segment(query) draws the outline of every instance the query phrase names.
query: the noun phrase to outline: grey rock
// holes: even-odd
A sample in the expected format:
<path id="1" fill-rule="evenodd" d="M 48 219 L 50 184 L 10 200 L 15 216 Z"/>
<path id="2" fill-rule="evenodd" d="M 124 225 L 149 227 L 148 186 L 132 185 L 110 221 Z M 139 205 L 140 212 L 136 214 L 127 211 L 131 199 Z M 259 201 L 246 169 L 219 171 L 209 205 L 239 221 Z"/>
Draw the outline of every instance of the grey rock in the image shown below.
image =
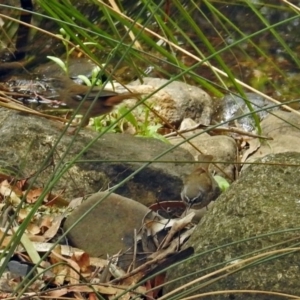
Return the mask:
<path id="1" fill-rule="evenodd" d="M 143 84 L 139 81 L 132 82 L 128 86 L 133 92 L 149 93 L 153 92 L 161 87 L 161 86 L 166 85 L 146 102 L 157 110 L 160 114 L 172 124 L 177 125 L 185 118 L 190 118 L 204 125 L 209 125 L 210 123 L 213 112 L 213 101 L 209 95 L 205 91 L 198 87 L 187 84 L 183 82 L 175 81 L 171 82 L 165 79 L 145 77 L 147 78 L 143 78 Z"/>
<path id="2" fill-rule="evenodd" d="M 300 116 L 292 112 L 280 111 L 276 111 L 266 117 L 261 123 L 262 133 L 264 136 L 272 138 L 272 140 L 261 141 L 260 146 L 255 153 L 254 153 L 245 161 L 248 163 L 254 162 L 258 158 L 263 157 L 269 154 L 281 153 L 288 152 L 300 152 Z M 242 169 L 244 171 L 250 164 L 245 164 Z"/>
<path id="3" fill-rule="evenodd" d="M 45 186 L 50 180 L 54 186 L 52 192 L 61 194 L 63 190 L 65 199 L 70 199 L 104 190 L 119 183 L 139 169 L 145 166 L 141 171 L 117 189 L 117 193 L 137 200 L 147 205 L 154 203 L 158 200 L 179 199 L 182 182 L 181 175 L 187 173 L 189 169 L 189 165 L 179 162 L 192 160 L 192 156 L 186 151 L 178 148 L 164 154 L 172 146 L 153 138 L 144 138 L 123 134 L 106 134 L 100 137 L 100 134 L 87 129 L 82 129 L 77 137 L 67 134 L 60 138 L 61 130 L 57 127 L 63 124 L 30 115 L 21 114 L 12 110 L 0 109 L 0 140 L 1 150 L 0 169 L 3 161 L 6 169 L 8 164 L 20 170 L 25 178 L 39 172 L 35 182 L 35 186 Z M 55 169 L 61 171 L 61 177 L 55 179 L 55 184 L 52 177 Z M 157 162 L 146 164 L 159 155 L 163 155 L 158 160 L 168 162 Z"/>
<path id="4" fill-rule="evenodd" d="M 218 136 L 211 136 L 204 132 L 200 130 L 195 130 L 191 132 L 183 133 L 184 138 L 188 138 L 196 136 L 189 140 L 195 147 L 195 148 L 186 142 L 179 146 L 189 151 L 193 156 L 197 160 L 199 153 L 198 149 L 204 154 L 208 155 L 212 155 L 214 157 L 213 161 L 221 161 L 225 163 L 210 164 L 210 170 L 215 172 L 221 176 L 226 178 L 228 181 L 232 181 L 234 177 L 234 165 L 233 163 L 236 159 L 236 143 L 234 139 L 230 137 L 222 135 Z M 183 137 L 173 137 L 168 139 L 173 145 L 177 145 L 183 141 Z"/>
<path id="5" fill-rule="evenodd" d="M 270 251 L 296 246 L 299 240 L 300 219 L 299 191 L 300 179 L 300 153 L 287 152 L 278 154 L 272 154 L 258 160 L 261 164 L 251 165 L 237 182 L 233 183 L 229 190 L 221 195 L 215 203 L 213 209 L 209 210 L 198 225 L 187 245 L 194 247 L 195 253 L 204 253 L 204 254 L 184 263 L 168 272 L 167 280 L 175 279 L 188 274 L 193 274 L 167 286 L 164 291 L 168 292 L 194 279 L 228 265 L 234 261 L 247 258 Z M 286 293 L 300 296 L 299 275 L 299 268 L 300 252 L 296 251 L 281 256 L 271 255 L 264 261 L 243 270 L 224 276 L 206 287 L 201 288 L 201 292 L 228 290 L 262 290 Z M 248 294 L 231 293 L 231 295 L 214 295 L 214 299 L 228 299 L 232 297 L 236 299 L 284 299 L 280 297 Z M 187 288 L 193 295 L 192 287 Z M 269 234 L 260 238 L 255 236 Z M 238 242 L 227 246 L 222 246 L 234 242 Z M 211 299 L 209 296 L 202 299 Z M 215 246 L 220 248 L 214 250 Z M 270 234 L 277 231 L 277 234 Z"/>
<path id="6" fill-rule="evenodd" d="M 229 121 L 228 126 L 229 125 L 235 126 L 235 121 L 244 131 L 251 131 L 255 129 L 255 122 L 252 115 L 242 116 L 245 114 L 249 113 L 250 111 L 244 99 L 238 96 L 232 94 L 228 94 L 220 101 L 220 105 L 218 110 L 214 113 L 214 119 L 219 123 Z M 263 120 L 268 114 L 268 111 L 274 110 L 274 103 L 254 93 L 245 93 L 250 104 L 258 117 L 259 120 Z M 237 118 L 234 121 L 230 121 L 233 118 Z"/>
<path id="7" fill-rule="evenodd" d="M 138 233 L 142 225 L 143 218 L 151 211 L 147 207 L 133 200 L 114 194 L 110 194 L 101 192 L 94 194 L 83 202 L 76 210 L 74 210 L 66 220 L 64 226 L 64 230 L 67 231 L 72 227 L 68 234 L 68 239 L 71 245 L 76 247 L 82 249 L 90 255 L 96 257 L 101 257 L 105 258 L 119 253 L 119 265 L 126 270 L 132 261 L 133 256 L 134 234 L 134 229 Z M 136 259 L 140 264 L 145 255 L 139 255 Z M 84 216 L 90 209 L 91 211 L 84 217 Z M 76 222 L 78 224 L 73 227 Z"/>

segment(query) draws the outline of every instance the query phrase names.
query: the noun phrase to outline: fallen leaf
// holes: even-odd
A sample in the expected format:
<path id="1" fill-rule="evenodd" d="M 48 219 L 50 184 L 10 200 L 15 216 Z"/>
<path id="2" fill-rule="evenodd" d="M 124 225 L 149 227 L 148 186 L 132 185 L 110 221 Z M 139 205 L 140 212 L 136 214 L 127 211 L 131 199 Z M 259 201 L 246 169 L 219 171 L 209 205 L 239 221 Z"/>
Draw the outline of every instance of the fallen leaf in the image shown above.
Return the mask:
<path id="1" fill-rule="evenodd" d="M 30 211 L 24 208 L 22 208 L 19 210 L 18 217 L 18 222 L 20 223 L 28 216 L 29 212 Z"/>
<path id="2" fill-rule="evenodd" d="M 60 252 L 60 248 L 56 248 L 51 252 L 51 256 L 53 260 L 57 260 L 62 262 L 62 261 L 66 262 L 69 266 L 65 266 L 65 267 L 67 270 L 66 276 L 65 280 L 71 282 L 69 283 L 73 285 L 79 283 L 80 275 L 80 268 L 77 263 L 73 260 L 72 259 L 68 259 L 62 256 L 59 252 Z"/>
<path id="3" fill-rule="evenodd" d="M 77 263 L 80 268 L 81 271 L 83 272 L 87 272 L 89 270 L 90 264 L 90 259 L 89 255 L 85 252 L 84 253 L 78 254 L 74 254 L 72 257 L 73 260 Z"/>
<path id="4" fill-rule="evenodd" d="M 52 222 L 51 226 L 43 235 L 43 236 L 45 239 L 45 241 L 47 241 L 53 238 L 57 233 L 60 227 L 61 223 L 64 218 L 64 215 L 59 216 L 55 217 L 53 221 Z"/>
<path id="5" fill-rule="evenodd" d="M 40 222 L 39 222 L 41 230 L 45 231 L 45 230 L 49 229 L 52 225 L 53 220 L 53 216 L 48 215 L 44 215 L 40 220 Z"/>
<path id="6" fill-rule="evenodd" d="M 21 200 L 17 195 L 12 189 L 10 185 L 7 181 L 3 181 L 0 185 L 0 193 L 6 200 L 7 201 L 15 207 L 19 205 L 21 202 Z"/>
<path id="7" fill-rule="evenodd" d="M 116 265 L 112 263 L 109 266 L 109 270 L 112 275 L 116 278 L 119 278 L 125 275 L 126 274 L 124 270 Z"/>
<path id="8" fill-rule="evenodd" d="M 248 141 L 249 148 L 244 152 L 242 157 L 241 160 L 242 163 L 246 161 L 246 160 L 250 155 L 254 153 L 260 148 L 261 144 L 260 140 L 257 138 L 256 138 Z"/>
<path id="9" fill-rule="evenodd" d="M 69 272 L 69 268 L 65 265 L 57 265 L 52 268 L 52 272 L 55 274 L 54 283 L 59 286 L 63 285 L 67 276 Z"/>
<path id="10" fill-rule="evenodd" d="M 38 235 L 41 231 L 40 232 L 40 227 L 32 223 L 30 223 L 27 227 L 27 231 L 33 235 Z"/>
<path id="11" fill-rule="evenodd" d="M 41 188 L 36 188 L 38 189 L 33 189 L 28 191 L 28 192 L 26 191 L 25 190 L 23 194 L 26 195 L 26 192 L 27 192 L 26 202 L 29 203 L 35 203 L 38 199 L 42 193 L 43 191 L 43 189 Z M 47 197 L 48 196 L 44 197 L 47 198 Z"/>
<path id="12" fill-rule="evenodd" d="M 67 208 L 69 209 L 73 209 L 72 210 L 79 206 L 82 202 L 83 201 L 83 197 L 78 197 L 80 198 L 76 198 L 72 200 L 71 200 Z"/>
<path id="13" fill-rule="evenodd" d="M 168 245 L 176 233 L 180 231 L 186 227 L 190 224 L 191 224 L 192 220 L 195 215 L 195 213 L 194 212 L 190 212 L 189 214 L 184 217 L 180 219 L 174 219 L 174 222 L 170 230 L 164 240 L 161 244 L 159 248 L 160 249 L 166 247 L 166 245 Z"/>
<path id="14" fill-rule="evenodd" d="M 103 268 L 107 266 L 108 265 L 108 261 L 107 260 L 96 257 L 90 257 L 90 265 L 93 266 L 100 268 Z"/>
<path id="15" fill-rule="evenodd" d="M 0 239 L 2 242 L 0 246 L 0 249 L 4 249 L 10 242 L 12 238 L 11 236 L 6 236 L 8 235 L 1 231 L 0 229 Z"/>
<path id="16" fill-rule="evenodd" d="M 69 287 L 68 290 L 70 292 L 92 292 L 95 290 L 100 293 L 108 295 L 116 295 L 116 294 L 118 291 L 118 289 L 114 287 L 105 286 L 98 284 L 96 285 L 92 284 L 94 285 L 84 286 L 86 285 L 73 286 Z"/>

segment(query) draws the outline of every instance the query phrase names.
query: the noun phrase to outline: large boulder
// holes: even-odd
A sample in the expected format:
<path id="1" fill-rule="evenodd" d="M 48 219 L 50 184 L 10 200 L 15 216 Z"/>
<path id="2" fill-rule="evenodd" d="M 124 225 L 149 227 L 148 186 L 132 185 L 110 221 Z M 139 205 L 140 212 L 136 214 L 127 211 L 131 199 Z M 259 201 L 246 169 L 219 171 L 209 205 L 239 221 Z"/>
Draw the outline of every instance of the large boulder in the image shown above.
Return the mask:
<path id="1" fill-rule="evenodd" d="M 193 157 L 186 150 L 178 148 L 171 149 L 171 145 L 153 138 L 134 137 L 128 134 L 96 133 L 89 129 L 82 129 L 79 135 L 62 134 L 62 130 L 58 128 L 62 124 L 39 117 L 22 114 L 14 111 L 0 108 L 0 143 L 1 147 L 0 156 L 0 166 L 2 170 L 14 169 L 14 173 L 19 173 L 22 178 L 27 177 L 32 178 L 36 175 L 35 186 L 44 186 L 51 181 L 53 186 L 53 193 L 63 194 L 64 198 L 70 199 L 89 194 L 112 187 L 121 182 L 126 178 L 131 176 L 115 191 L 119 194 L 136 200 L 146 205 L 154 203 L 158 200 L 171 200 L 179 199 L 183 176 L 191 170 L 191 166 L 183 161 L 192 161 Z M 56 173 L 55 184 L 52 177 Z M 134 174 L 139 168 L 140 172 Z"/>
<path id="2" fill-rule="evenodd" d="M 166 286 L 165 291 L 169 292 L 197 278 L 227 266 L 232 268 L 219 273 L 223 276 L 218 280 L 214 280 L 218 275 L 209 276 L 207 280 L 212 280 L 211 284 L 200 287 L 205 280 L 193 285 L 196 289 L 188 288 L 189 294 L 231 290 L 262 290 L 300 295 L 299 274 L 300 251 L 282 250 L 291 247 L 297 247 L 299 241 L 300 223 L 300 194 L 299 190 L 300 182 L 300 153 L 291 152 L 272 154 L 258 160 L 255 164 L 248 167 L 240 178 L 222 195 L 218 198 L 213 207 L 203 218 L 198 225 L 187 245 L 193 247 L 197 256 L 168 271 L 168 280 L 180 279 Z M 251 294 L 230 292 L 226 294 L 214 295 L 214 299 L 283 299 L 283 298 L 255 293 Z M 241 261 L 261 254 L 265 255 L 253 259 L 253 264 Z M 212 299 L 208 296 L 200 299 Z"/>

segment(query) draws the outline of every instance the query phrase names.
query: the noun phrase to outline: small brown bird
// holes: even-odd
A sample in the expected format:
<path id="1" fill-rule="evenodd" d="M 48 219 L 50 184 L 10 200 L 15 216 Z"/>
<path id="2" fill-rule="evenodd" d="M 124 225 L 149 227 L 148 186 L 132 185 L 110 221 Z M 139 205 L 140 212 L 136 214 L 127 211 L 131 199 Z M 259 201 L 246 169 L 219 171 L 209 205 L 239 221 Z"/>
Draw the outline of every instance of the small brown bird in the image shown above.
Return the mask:
<path id="1" fill-rule="evenodd" d="M 221 191 L 217 183 L 213 177 L 208 170 L 210 162 L 213 160 L 213 156 L 209 155 L 199 155 L 200 166 L 196 168 L 193 172 L 186 177 L 184 181 L 184 185 L 181 192 L 181 197 L 183 202 L 190 208 L 200 209 L 206 206 L 220 195 Z"/>
<path id="2" fill-rule="evenodd" d="M 88 123 L 90 118 L 109 113 L 113 110 L 114 106 L 122 102 L 123 100 L 133 98 L 140 96 L 140 94 L 136 93 L 126 93 L 120 94 L 114 91 L 106 90 L 96 86 L 91 89 L 91 87 L 77 84 L 67 77 L 60 78 L 56 78 L 51 80 L 53 87 L 57 89 L 60 101 L 65 103 L 70 108 L 76 110 L 81 103 L 78 113 L 86 116 L 85 121 L 81 126 L 85 127 Z M 92 107 L 88 113 L 88 110 L 92 104 Z M 94 101 L 96 97 L 98 99 Z M 85 98 L 86 94 L 88 96 Z"/>

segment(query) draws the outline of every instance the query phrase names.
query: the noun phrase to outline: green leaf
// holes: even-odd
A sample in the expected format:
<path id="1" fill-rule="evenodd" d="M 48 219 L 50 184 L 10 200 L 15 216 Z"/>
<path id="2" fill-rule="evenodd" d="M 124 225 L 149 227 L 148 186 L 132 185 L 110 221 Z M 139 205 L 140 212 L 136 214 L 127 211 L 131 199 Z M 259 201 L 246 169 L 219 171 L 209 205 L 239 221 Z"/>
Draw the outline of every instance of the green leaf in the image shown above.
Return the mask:
<path id="1" fill-rule="evenodd" d="M 48 56 L 46 57 L 54 62 L 63 69 L 66 74 L 67 74 L 67 68 L 65 62 L 60 59 L 60 58 L 52 56 Z"/>
<path id="2" fill-rule="evenodd" d="M 228 181 L 224 178 L 218 175 L 215 175 L 214 178 L 218 184 L 220 188 L 222 191 L 222 192 L 226 191 L 229 187 L 230 185 Z"/>
<path id="3" fill-rule="evenodd" d="M 77 77 L 83 81 L 87 86 L 91 86 L 92 84 L 90 80 L 87 76 L 83 75 L 78 75 Z"/>
<path id="4" fill-rule="evenodd" d="M 137 131 L 138 129 L 138 123 L 136 119 L 132 113 L 133 112 L 130 112 L 128 113 L 129 110 L 124 106 L 121 106 L 118 111 L 120 115 L 124 115 L 124 118 L 136 128 Z"/>

